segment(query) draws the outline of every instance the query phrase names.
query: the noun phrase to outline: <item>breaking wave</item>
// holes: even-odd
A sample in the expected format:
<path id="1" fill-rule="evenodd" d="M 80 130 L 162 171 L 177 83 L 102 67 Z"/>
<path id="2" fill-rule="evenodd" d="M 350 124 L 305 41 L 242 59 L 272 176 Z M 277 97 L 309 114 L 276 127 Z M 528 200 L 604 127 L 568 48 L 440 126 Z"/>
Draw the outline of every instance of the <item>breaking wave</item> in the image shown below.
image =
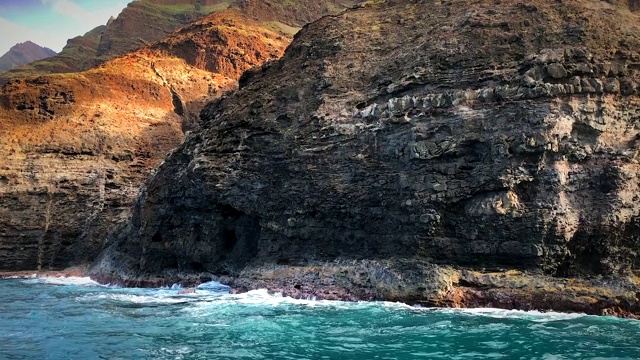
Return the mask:
<path id="1" fill-rule="evenodd" d="M 29 284 L 44 284 L 70 286 L 104 286 L 93 280 L 88 277 L 57 277 L 37 276 L 34 274 L 31 278 L 23 279 L 22 282 Z"/>

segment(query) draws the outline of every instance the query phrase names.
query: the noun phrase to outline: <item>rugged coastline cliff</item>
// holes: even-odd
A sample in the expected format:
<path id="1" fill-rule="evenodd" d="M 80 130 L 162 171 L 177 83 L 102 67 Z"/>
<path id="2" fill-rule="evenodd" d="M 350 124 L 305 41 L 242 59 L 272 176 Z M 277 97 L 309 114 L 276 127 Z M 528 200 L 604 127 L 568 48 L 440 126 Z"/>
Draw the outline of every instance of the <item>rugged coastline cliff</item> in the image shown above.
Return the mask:
<path id="1" fill-rule="evenodd" d="M 0 270 L 8 271 L 63 268 L 92 261 L 102 248 L 104 236 L 129 218 L 131 206 L 141 184 L 170 151 L 181 143 L 185 132 L 197 127 L 198 115 L 204 104 L 237 87 L 238 78 L 247 70 L 280 57 L 296 31 L 306 23 L 324 14 L 336 12 L 354 2 L 350 0 L 301 2 L 285 6 L 277 1 L 233 1 L 218 9 L 215 1 L 200 2 L 202 11 L 215 11 L 210 15 L 183 27 L 151 45 L 114 59 L 88 71 L 14 79 L 0 89 Z M 184 1 L 155 0 L 139 2 L 160 7 L 164 11 L 182 12 Z M 109 26 L 116 26 L 120 23 L 114 20 Z M 146 27 L 161 26 L 151 22 Z"/>
<path id="2" fill-rule="evenodd" d="M 240 90 L 204 108 L 201 129 L 191 134 L 146 183 L 136 203 L 132 219 L 115 234 L 91 272 L 96 279 L 133 285 L 167 283 L 210 274 L 241 289 L 264 287 L 290 295 L 327 298 L 399 300 L 434 305 L 514 307 L 625 314 L 638 312 L 638 277 L 640 237 L 639 164 L 640 20 L 635 1 L 432 1 L 387 0 L 371 2 L 337 16 L 326 17 L 302 29 L 280 61 L 244 75 Z"/>
<path id="3" fill-rule="evenodd" d="M 236 11 L 229 10 L 209 17 L 152 46 L 113 60 L 98 68 L 84 72 L 14 80 L 2 88 L 0 112 L 0 270 L 47 269 L 69 266 L 92 260 L 102 248 L 101 238 L 115 225 L 128 219 L 131 205 L 140 185 L 169 152 L 181 143 L 184 131 L 194 128 L 199 111 L 205 103 L 236 86 L 237 80 L 242 71 L 279 57 L 289 42 L 288 36 L 263 28 Z M 202 61 L 193 61 L 200 53 L 209 55 Z M 188 40 L 189 48 L 179 48 Z"/>

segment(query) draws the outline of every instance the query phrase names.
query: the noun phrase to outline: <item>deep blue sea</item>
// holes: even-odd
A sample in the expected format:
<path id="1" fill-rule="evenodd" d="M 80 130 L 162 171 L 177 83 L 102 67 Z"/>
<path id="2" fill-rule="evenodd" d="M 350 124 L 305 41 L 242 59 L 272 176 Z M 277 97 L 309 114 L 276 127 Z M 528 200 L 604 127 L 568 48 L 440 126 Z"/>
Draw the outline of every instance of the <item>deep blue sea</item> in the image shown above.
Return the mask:
<path id="1" fill-rule="evenodd" d="M 296 300 L 257 291 L 234 296 L 215 284 L 206 284 L 194 294 L 179 294 L 179 289 L 130 289 L 102 286 L 83 278 L 30 278 L 0 280 L 0 359 L 381 359 L 640 359 L 640 322 L 609 317 L 483 309 L 458 310 L 417 308 L 395 303 L 371 302 L 352 303 L 328 301 Z"/>

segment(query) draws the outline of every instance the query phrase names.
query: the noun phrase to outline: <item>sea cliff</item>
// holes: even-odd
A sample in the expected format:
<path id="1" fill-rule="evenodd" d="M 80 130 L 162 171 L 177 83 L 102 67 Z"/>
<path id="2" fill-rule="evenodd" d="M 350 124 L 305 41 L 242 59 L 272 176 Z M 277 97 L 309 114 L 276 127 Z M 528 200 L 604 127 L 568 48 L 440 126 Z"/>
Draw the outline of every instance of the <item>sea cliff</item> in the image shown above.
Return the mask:
<path id="1" fill-rule="evenodd" d="M 299 32 L 281 60 L 242 75 L 241 89 L 204 107 L 199 130 L 189 134 L 182 145 L 170 155 L 145 184 L 135 204 L 131 220 L 114 232 L 90 273 L 99 280 L 134 285 L 152 285 L 213 276 L 240 289 L 264 287 L 287 294 L 322 298 L 395 300 L 432 305 L 550 309 L 631 316 L 638 313 L 638 255 L 640 235 L 639 166 L 640 44 L 637 2 L 580 1 L 424 1 L 392 0 L 370 2 L 336 16 L 325 17 Z"/>

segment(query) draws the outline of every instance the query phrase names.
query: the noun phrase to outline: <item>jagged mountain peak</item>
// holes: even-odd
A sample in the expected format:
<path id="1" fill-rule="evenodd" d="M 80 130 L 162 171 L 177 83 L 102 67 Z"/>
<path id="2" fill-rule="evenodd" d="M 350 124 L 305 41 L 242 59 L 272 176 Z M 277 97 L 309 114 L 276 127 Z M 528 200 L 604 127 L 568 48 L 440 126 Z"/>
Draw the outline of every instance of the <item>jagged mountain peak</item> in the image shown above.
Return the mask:
<path id="1" fill-rule="evenodd" d="M 40 46 L 30 41 L 25 41 L 27 42 L 19 43 L 11 47 L 9 51 L 0 57 L 0 71 L 4 71 L 9 70 L 15 67 L 53 56 L 57 54 L 56 52 L 48 48 Z"/>

